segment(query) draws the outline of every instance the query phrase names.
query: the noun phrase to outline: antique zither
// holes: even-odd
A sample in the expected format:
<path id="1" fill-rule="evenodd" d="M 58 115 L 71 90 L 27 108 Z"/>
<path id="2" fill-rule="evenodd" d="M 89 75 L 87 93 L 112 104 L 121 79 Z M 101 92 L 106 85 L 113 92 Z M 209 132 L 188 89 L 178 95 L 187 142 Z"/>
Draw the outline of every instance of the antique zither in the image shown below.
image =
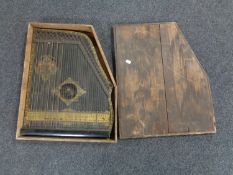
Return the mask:
<path id="1" fill-rule="evenodd" d="M 113 85 L 105 74 L 103 69 L 100 64 L 95 48 L 91 40 L 87 34 L 80 32 L 63 30 L 47 29 L 41 29 L 37 28 L 33 30 L 31 57 L 29 67 L 28 81 L 25 110 L 24 114 L 23 123 L 20 133 L 23 136 L 49 136 L 62 137 L 109 138 L 111 133 L 114 120 L 113 115 L 113 109 L 111 97 Z"/>
<path id="2" fill-rule="evenodd" d="M 167 22 L 163 23 L 123 24 L 113 26 L 115 64 L 116 70 L 116 83 L 94 29 L 92 25 L 72 24 L 30 23 L 28 30 L 21 92 L 16 137 L 19 140 L 77 141 L 88 142 L 106 142 L 115 143 L 118 138 L 123 139 L 183 135 L 204 134 L 216 132 L 215 118 L 210 86 L 208 76 L 178 26 L 175 22 Z"/>

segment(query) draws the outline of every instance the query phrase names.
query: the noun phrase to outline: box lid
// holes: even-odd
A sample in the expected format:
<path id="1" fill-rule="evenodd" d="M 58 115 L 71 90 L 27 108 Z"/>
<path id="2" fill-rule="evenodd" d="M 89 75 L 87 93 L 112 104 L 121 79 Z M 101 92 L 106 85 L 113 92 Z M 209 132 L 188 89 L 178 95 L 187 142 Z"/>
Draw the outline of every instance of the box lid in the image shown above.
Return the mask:
<path id="1" fill-rule="evenodd" d="M 118 89 L 118 106 L 119 128 L 119 138 L 139 138 L 157 136 L 182 135 L 193 134 L 216 133 L 214 113 L 208 77 L 198 61 L 192 50 L 176 23 L 172 22 L 170 23 L 119 25 L 114 26 L 114 40 L 115 48 L 116 70 Z"/>

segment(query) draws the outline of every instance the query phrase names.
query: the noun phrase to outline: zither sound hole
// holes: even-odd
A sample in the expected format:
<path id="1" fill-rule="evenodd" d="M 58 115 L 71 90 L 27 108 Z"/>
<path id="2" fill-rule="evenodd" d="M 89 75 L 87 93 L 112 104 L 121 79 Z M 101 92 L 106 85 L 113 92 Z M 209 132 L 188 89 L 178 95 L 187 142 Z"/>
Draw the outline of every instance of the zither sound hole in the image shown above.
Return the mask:
<path id="1" fill-rule="evenodd" d="M 62 85 L 60 91 L 61 98 L 62 97 L 66 99 L 69 100 L 75 97 L 77 93 L 77 88 L 74 84 L 70 83 L 65 83 L 67 84 Z"/>

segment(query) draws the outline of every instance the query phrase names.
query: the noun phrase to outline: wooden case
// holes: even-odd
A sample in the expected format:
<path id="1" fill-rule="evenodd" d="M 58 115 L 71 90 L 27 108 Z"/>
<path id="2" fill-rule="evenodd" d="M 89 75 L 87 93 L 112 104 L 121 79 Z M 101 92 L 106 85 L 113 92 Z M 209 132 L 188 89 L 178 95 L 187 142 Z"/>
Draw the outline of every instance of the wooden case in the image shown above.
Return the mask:
<path id="1" fill-rule="evenodd" d="M 16 139 L 19 140 L 36 140 L 59 141 L 68 141 L 91 142 L 106 142 L 113 143 L 117 141 L 117 120 L 116 116 L 117 100 L 117 89 L 115 81 L 110 69 L 103 51 L 100 44 L 93 26 L 89 25 L 79 24 L 65 24 L 43 23 L 29 23 L 28 28 L 26 48 L 25 54 L 24 69 L 22 81 L 20 101 L 18 115 L 18 119 L 16 135 Z M 77 138 L 55 137 L 44 137 L 24 136 L 20 135 L 20 130 L 22 127 L 25 108 L 26 98 L 26 93 L 28 84 L 30 60 L 32 51 L 32 40 L 33 30 L 38 28 L 41 29 L 51 29 L 66 30 L 82 32 L 88 35 L 89 37 L 92 41 L 99 59 L 99 61 L 104 71 L 108 78 L 112 83 L 113 85 L 112 102 L 114 110 L 114 120 L 113 133 L 111 138 L 109 139 L 99 139 L 81 138 Z"/>

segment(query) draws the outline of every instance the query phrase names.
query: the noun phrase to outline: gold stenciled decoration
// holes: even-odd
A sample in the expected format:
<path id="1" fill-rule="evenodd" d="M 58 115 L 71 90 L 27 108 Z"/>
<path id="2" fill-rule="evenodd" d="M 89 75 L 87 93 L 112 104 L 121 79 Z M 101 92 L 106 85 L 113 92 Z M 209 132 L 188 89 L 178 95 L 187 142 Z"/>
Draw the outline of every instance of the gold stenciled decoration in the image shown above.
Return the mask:
<path id="1" fill-rule="evenodd" d="M 68 78 L 62 83 L 54 90 L 55 95 L 59 97 L 67 106 L 74 102 L 78 101 L 79 97 L 85 94 L 87 92 L 81 88 L 78 83 L 70 78 Z"/>
<path id="2" fill-rule="evenodd" d="M 97 112 L 99 113 L 91 112 L 50 112 L 43 112 L 39 111 L 41 112 L 28 112 L 26 118 L 29 121 L 41 121 L 45 122 L 48 121 L 61 122 L 59 121 L 68 122 L 84 122 L 91 123 L 96 122 L 107 125 L 110 121 L 111 120 L 109 111 L 103 112 Z M 43 118 L 41 117 L 42 115 L 43 117 Z"/>
<path id="3" fill-rule="evenodd" d="M 56 74 L 57 69 L 56 62 L 53 60 L 55 60 L 52 56 L 48 55 L 43 55 L 39 61 L 38 62 L 35 68 L 35 72 L 45 81 L 49 79 L 50 76 Z"/>

